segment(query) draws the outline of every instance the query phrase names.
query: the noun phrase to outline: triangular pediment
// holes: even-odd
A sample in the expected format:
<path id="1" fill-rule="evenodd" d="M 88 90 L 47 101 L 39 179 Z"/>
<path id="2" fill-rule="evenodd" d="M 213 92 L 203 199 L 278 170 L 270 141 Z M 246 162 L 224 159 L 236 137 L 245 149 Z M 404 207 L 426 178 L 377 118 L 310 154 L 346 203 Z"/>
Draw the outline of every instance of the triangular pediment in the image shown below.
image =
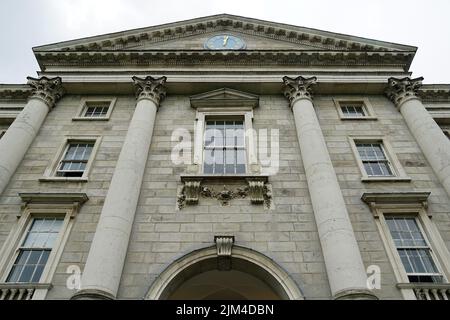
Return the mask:
<path id="1" fill-rule="evenodd" d="M 204 44 L 207 39 L 216 34 L 225 33 L 241 37 L 247 43 L 246 50 L 262 50 L 267 49 L 276 50 L 288 49 L 292 50 L 369 51 L 416 51 L 416 47 L 397 44 L 319 30 L 267 21 L 225 14 L 205 17 L 155 26 L 108 34 L 35 47 L 34 52 L 57 51 L 93 51 L 178 50 L 204 50 Z"/>
<path id="2" fill-rule="evenodd" d="M 190 97 L 191 106 L 194 108 L 203 107 L 225 107 L 249 107 L 254 108 L 258 106 L 259 102 L 259 96 L 257 95 L 228 88 L 223 88 L 194 95 Z"/>

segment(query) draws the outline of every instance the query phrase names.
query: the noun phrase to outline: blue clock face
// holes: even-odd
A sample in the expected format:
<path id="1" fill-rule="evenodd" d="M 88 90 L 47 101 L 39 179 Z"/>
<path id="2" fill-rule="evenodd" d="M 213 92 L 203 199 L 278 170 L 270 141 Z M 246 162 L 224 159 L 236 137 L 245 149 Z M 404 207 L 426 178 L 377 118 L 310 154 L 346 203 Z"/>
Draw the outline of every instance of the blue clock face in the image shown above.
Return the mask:
<path id="1" fill-rule="evenodd" d="M 213 50 L 235 50 L 244 49 L 245 47 L 245 42 L 241 39 L 232 35 L 224 34 L 220 35 L 218 35 L 213 37 L 209 39 L 205 42 L 205 48 Z"/>

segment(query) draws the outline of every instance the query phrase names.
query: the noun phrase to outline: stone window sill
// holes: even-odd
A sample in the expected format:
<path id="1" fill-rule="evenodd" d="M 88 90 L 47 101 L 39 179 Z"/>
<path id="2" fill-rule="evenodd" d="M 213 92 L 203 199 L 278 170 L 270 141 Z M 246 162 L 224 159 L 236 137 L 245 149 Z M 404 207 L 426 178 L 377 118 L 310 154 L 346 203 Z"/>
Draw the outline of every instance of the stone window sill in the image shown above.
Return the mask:
<path id="1" fill-rule="evenodd" d="M 109 117 L 74 117 L 73 116 L 72 121 L 108 121 L 109 119 Z"/>
<path id="2" fill-rule="evenodd" d="M 365 176 L 361 178 L 362 183 L 363 182 L 411 182 L 411 178 L 406 176 L 407 177 L 371 177 Z"/>
<path id="3" fill-rule="evenodd" d="M 347 120 L 345 121 L 351 120 L 355 120 L 357 121 L 362 120 L 366 120 L 371 121 L 378 120 L 378 118 L 374 116 L 366 116 L 364 117 L 342 117 L 339 119 L 343 120 Z"/>
<path id="4" fill-rule="evenodd" d="M 88 182 L 88 178 L 86 177 L 43 177 L 38 179 L 41 182 Z"/>

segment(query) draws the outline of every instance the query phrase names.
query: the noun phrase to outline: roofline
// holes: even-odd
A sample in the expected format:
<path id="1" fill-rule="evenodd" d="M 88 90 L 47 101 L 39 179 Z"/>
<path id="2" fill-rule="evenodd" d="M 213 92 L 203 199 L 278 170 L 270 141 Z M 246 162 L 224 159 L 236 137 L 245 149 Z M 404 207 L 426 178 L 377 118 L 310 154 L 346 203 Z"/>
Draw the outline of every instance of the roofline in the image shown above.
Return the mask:
<path id="1" fill-rule="evenodd" d="M 259 19 L 251 18 L 223 13 L 221 14 L 213 15 L 184 20 L 162 24 L 149 26 L 104 34 L 91 36 L 80 38 L 38 46 L 32 48 L 33 51 L 38 51 L 52 46 L 59 45 L 63 46 L 66 45 L 74 44 L 83 40 L 84 41 L 97 38 L 99 40 L 116 36 L 124 36 L 131 33 L 137 33 L 141 31 L 153 28 L 161 28 L 179 25 L 180 24 L 193 23 L 203 21 L 209 19 L 209 20 L 216 19 L 225 18 L 246 20 L 250 22 L 279 26 L 289 28 L 302 29 L 308 32 L 319 35 L 336 36 L 343 38 L 343 40 L 352 41 L 364 41 L 371 42 L 371 44 L 382 46 L 393 46 L 400 47 L 396 49 L 411 51 L 417 51 L 418 47 L 391 42 L 383 41 L 357 36 L 323 30 L 305 27 Z"/>

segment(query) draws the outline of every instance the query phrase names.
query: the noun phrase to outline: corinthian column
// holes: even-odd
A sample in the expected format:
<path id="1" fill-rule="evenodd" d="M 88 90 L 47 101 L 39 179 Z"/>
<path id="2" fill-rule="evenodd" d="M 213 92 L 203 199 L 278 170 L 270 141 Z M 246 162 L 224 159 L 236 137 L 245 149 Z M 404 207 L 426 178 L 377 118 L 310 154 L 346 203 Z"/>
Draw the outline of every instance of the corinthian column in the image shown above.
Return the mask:
<path id="1" fill-rule="evenodd" d="M 448 195 L 450 196 L 450 142 L 441 129 L 426 109 L 417 95 L 417 91 L 422 84 L 423 77 L 413 79 L 407 78 L 388 78 L 388 87 L 386 91 L 387 96 L 393 101 L 403 116 L 411 132 L 415 138 L 428 162 L 429 162 L 437 177 L 442 184 Z"/>
<path id="2" fill-rule="evenodd" d="M 56 102 L 63 96 L 63 90 L 60 77 L 52 78 L 42 77 L 38 79 L 30 77 L 28 77 L 28 83 L 32 88 L 32 93 L 25 106 L 0 140 L 0 194 L 4 191 L 14 173 L 37 134 L 49 111 L 54 107 Z"/>
<path id="3" fill-rule="evenodd" d="M 288 99 L 294 115 L 300 149 L 317 226 L 329 282 L 333 298 L 338 299 L 371 299 L 375 298 L 367 288 L 366 282 L 367 278 L 361 256 L 341 191 L 313 105 L 310 89 L 316 82 L 316 77 L 306 78 L 300 77 L 294 78 L 284 77 L 284 94 Z"/>
<path id="4" fill-rule="evenodd" d="M 149 76 L 144 79 L 136 77 L 132 78 L 137 88 L 137 103 L 111 182 L 102 210 L 84 270 L 81 282 L 81 290 L 74 295 L 74 299 L 86 298 L 101 299 L 112 299 L 116 298 L 124 264 L 143 177 L 151 142 L 156 113 L 160 102 L 165 96 L 164 84 L 166 77 L 156 79 Z"/>

